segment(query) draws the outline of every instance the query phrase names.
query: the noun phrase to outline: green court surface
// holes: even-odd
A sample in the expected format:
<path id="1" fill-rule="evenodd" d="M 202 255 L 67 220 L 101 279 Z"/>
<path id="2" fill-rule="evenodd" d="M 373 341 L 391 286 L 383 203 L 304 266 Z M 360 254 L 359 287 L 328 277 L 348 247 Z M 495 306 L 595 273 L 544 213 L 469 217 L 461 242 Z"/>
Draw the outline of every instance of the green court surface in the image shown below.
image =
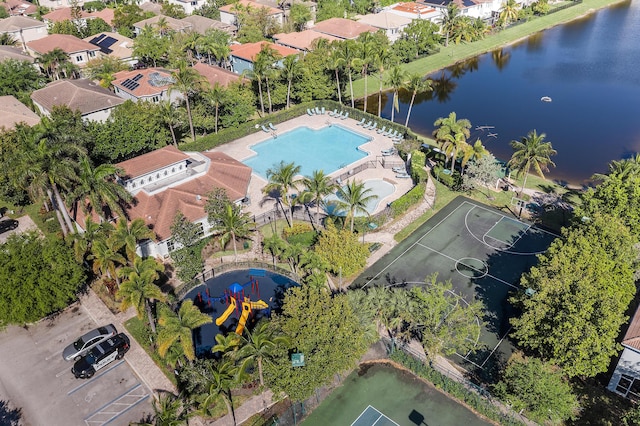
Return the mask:
<path id="1" fill-rule="evenodd" d="M 410 373 L 385 364 L 361 365 L 360 371 L 355 371 L 345 380 L 343 385 L 331 393 L 309 416 L 301 425 L 306 426 L 325 426 L 329 425 L 342 426 L 414 426 L 418 425 L 439 426 L 484 426 L 492 424 L 480 418 L 470 410 Z"/>
<path id="2" fill-rule="evenodd" d="M 478 340 L 477 351 L 466 354 L 456 354 L 452 359 L 467 369 L 487 373 L 495 366 L 495 360 L 506 361 L 512 352 L 512 346 L 506 337 L 510 329 L 509 319 L 515 312 L 507 300 L 510 293 L 518 289 L 521 275 L 537 263 L 536 255 L 545 251 L 557 236 L 530 224 L 520 221 L 506 213 L 464 197 L 458 197 L 449 204 L 356 279 L 353 285 L 367 287 L 372 285 L 397 286 L 423 285 L 426 277 L 436 272 L 440 281 L 451 280 L 453 291 L 468 301 L 481 300 L 485 306 L 484 326 L 479 336 L 469 336 Z"/>

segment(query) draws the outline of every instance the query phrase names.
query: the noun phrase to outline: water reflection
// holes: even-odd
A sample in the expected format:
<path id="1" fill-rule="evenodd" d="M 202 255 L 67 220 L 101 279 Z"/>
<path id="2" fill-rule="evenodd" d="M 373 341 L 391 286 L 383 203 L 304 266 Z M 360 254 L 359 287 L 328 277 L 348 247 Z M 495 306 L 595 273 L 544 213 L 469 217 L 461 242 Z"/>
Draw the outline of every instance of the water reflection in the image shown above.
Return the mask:
<path id="1" fill-rule="evenodd" d="M 507 66 L 511 58 L 511 52 L 502 48 L 492 51 L 491 55 L 495 65 L 501 72 Z"/>

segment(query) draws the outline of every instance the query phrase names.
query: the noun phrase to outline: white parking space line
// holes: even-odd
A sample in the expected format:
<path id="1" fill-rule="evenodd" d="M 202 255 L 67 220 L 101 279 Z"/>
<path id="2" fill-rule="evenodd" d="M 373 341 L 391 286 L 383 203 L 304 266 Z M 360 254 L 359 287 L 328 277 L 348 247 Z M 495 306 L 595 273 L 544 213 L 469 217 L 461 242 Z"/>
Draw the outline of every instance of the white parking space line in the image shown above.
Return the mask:
<path id="1" fill-rule="evenodd" d="M 113 370 L 120 366 L 124 363 L 123 359 L 116 364 L 110 367 L 106 370 L 90 379 L 85 379 L 86 381 L 80 385 L 68 392 L 67 395 L 71 395 L 90 383 L 92 383 L 99 378 L 107 374 Z"/>
<path id="2" fill-rule="evenodd" d="M 141 383 L 137 383 L 137 384 L 113 400 L 104 405 L 84 419 L 86 425 L 104 425 L 111 422 L 141 402 L 147 399 L 149 396 L 145 388 Z"/>

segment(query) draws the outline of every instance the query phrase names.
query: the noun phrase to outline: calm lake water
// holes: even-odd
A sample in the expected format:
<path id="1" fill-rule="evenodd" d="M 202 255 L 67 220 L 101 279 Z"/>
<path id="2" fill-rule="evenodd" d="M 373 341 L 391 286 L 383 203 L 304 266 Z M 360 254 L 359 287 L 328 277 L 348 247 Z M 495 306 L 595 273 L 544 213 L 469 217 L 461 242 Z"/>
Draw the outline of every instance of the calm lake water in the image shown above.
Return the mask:
<path id="1" fill-rule="evenodd" d="M 509 142 L 525 135 L 533 129 L 546 134 L 559 154 L 552 158 L 558 167 L 551 169 L 547 176 L 563 183 L 584 184 L 594 173 L 605 172 L 610 161 L 628 157 L 640 151 L 640 1 L 629 1 L 597 12 L 579 20 L 537 34 L 517 44 L 478 57 L 430 76 L 436 81 L 437 91 L 416 100 L 408 125 L 420 134 L 431 135 L 434 120 L 455 111 L 459 118 L 468 118 L 472 124 L 471 142 L 479 137 L 497 158 L 510 159 L 512 151 Z M 400 113 L 396 113 L 396 121 L 404 123 L 411 96 L 406 92 L 401 98 Z M 391 118 L 391 93 L 384 97 L 383 117 Z M 377 112 L 377 95 L 371 98 L 369 110 Z M 540 102 L 543 96 L 552 97 L 552 103 Z M 490 129 L 476 130 L 476 126 L 495 126 Z"/>

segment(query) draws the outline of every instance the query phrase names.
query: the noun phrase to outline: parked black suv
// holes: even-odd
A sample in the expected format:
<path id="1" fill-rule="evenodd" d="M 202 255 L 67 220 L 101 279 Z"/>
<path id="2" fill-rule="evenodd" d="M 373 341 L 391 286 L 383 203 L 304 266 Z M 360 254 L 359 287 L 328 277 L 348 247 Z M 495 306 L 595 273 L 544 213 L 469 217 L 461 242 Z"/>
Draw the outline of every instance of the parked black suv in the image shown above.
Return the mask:
<path id="1" fill-rule="evenodd" d="M 12 219 L 6 219 L 0 221 L 0 234 L 8 231 L 16 229 L 19 225 L 19 221 Z"/>
<path id="2" fill-rule="evenodd" d="M 84 356 L 75 363 L 71 370 L 76 378 L 89 378 L 93 376 L 95 372 L 104 367 L 116 359 L 122 359 L 130 347 L 130 340 L 123 332 L 99 344 L 93 348 Z"/>

